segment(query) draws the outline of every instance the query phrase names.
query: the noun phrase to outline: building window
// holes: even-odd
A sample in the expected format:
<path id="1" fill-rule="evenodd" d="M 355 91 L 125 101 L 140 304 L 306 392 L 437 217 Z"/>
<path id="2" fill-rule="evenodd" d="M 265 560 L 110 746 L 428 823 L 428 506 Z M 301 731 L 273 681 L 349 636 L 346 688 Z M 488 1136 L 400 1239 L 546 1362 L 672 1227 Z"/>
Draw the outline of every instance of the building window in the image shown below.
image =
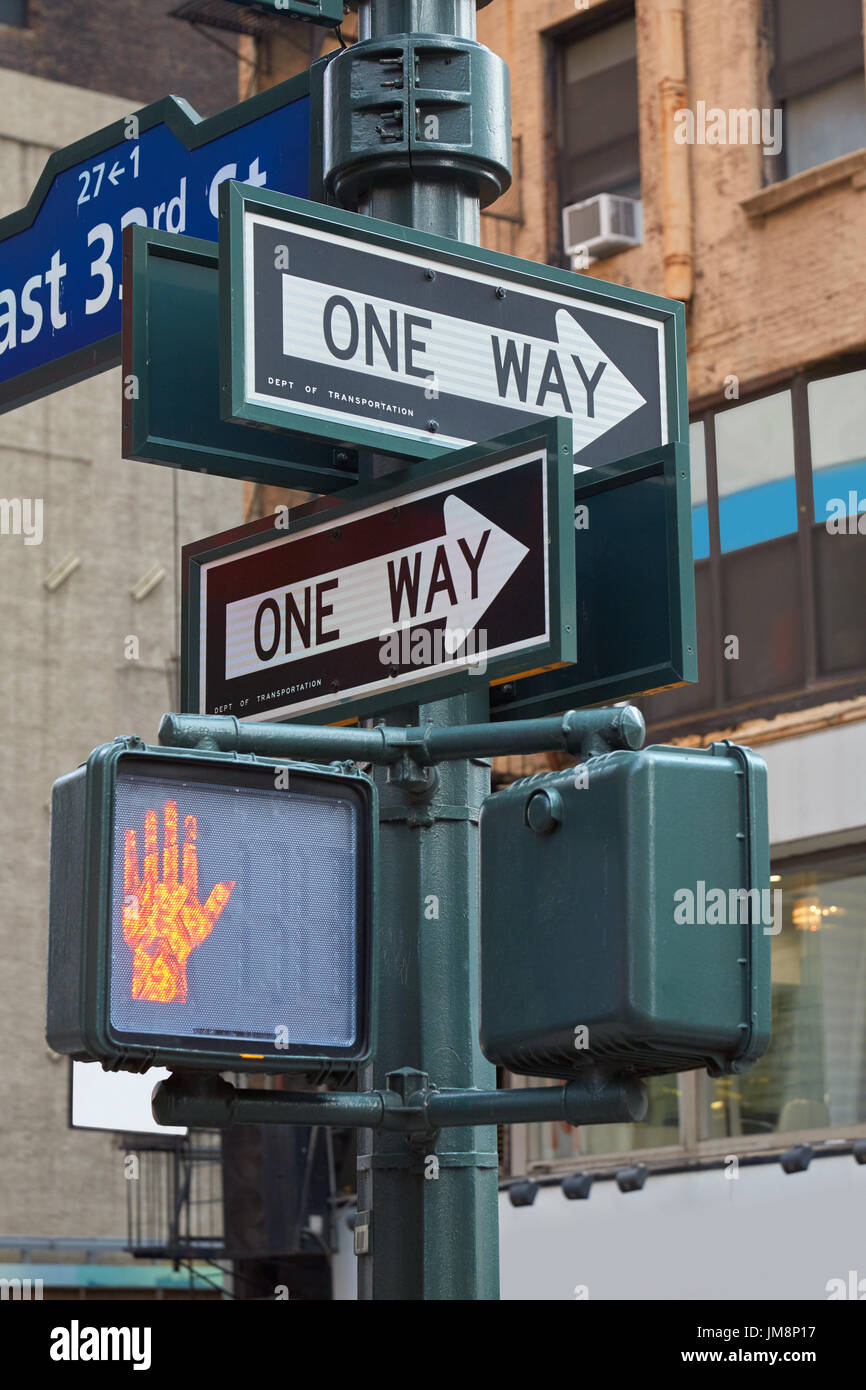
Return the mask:
<path id="1" fill-rule="evenodd" d="M 818 704 L 861 696 L 866 675 L 866 634 L 861 597 L 866 591 L 866 363 L 863 358 L 797 375 L 784 388 L 705 412 L 689 428 L 692 460 L 692 518 L 698 634 L 699 682 L 645 697 L 641 702 L 654 741 L 725 728 L 744 719 L 767 717 L 802 707 L 805 697 Z"/>
<path id="2" fill-rule="evenodd" d="M 632 17 L 561 44 L 559 54 L 560 190 L 564 206 L 579 202 L 603 191 L 634 198 L 640 198 L 636 41 L 635 21 Z"/>
<path id="3" fill-rule="evenodd" d="M 674 1075 L 650 1078 L 647 1084 L 648 1106 L 646 1118 L 638 1123 L 572 1126 L 564 1122 L 540 1123 L 527 1126 L 526 1160 L 528 1164 L 540 1163 L 570 1162 L 576 1159 L 678 1145 L 680 1141 L 680 1076 Z M 535 1079 L 530 1084 L 539 1085 Z"/>
<path id="4" fill-rule="evenodd" d="M 783 143 L 779 176 L 788 177 L 866 145 L 866 88 L 864 82 L 863 17 L 862 0 L 825 0 L 817 5 L 814 0 L 773 0 L 774 61 L 771 74 L 773 105 L 783 109 Z"/>
<path id="5" fill-rule="evenodd" d="M 791 399 L 789 390 L 720 412 L 715 419 L 721 549 L 725 552 L 754 545 L 797 530 L 797 513 Z"/>
<path id="6" fill-rule="evenodd" d="M 825 523 L 832 517 L 848 516 L 866 510 L 866 369 L 808 382 L 808 401 L 815 522 Z"/>
<path id="7" fill-rule="evenodd" d="M 860 850 L 809 863 L 777 866 L 773 888 L 782 890 L 782 930 L 772 940 L 772 1041 L 763 1058 L 744 1075 L 718 1079 L 709 1090 L 708 1137 L 713 1139 L 856 1126 L 866 1123 L 866 851 Z"/>
<path id="8" fill-rule="evenodd" d="M 27 27 L 27 0 L 0 0 L 0 25 L 5 25 L 17 27 Z"/>

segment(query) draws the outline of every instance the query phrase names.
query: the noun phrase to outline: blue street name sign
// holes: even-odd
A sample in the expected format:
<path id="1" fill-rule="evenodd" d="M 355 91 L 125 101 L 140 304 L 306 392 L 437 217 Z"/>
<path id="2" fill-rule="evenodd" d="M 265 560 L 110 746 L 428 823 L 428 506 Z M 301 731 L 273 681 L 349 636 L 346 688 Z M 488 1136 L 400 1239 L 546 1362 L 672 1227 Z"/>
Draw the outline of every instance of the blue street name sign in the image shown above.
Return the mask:
<path id="1" fill-rule="evenodd" d="M 122 229 L 134 223 L 215 241 L 218 233 L 218 187 L 228 178 L 308 198 L 311 187 L 311 132 L 318 118 L 311 110 L 311 91 L 317 92 L 320 74 L 315 69 L 204 121 L 184 100 L 167 97 L 51 155 L 26 207 L 0 220 L 0 411 L 7 410 L 118 363 L 120 359 Z"/>

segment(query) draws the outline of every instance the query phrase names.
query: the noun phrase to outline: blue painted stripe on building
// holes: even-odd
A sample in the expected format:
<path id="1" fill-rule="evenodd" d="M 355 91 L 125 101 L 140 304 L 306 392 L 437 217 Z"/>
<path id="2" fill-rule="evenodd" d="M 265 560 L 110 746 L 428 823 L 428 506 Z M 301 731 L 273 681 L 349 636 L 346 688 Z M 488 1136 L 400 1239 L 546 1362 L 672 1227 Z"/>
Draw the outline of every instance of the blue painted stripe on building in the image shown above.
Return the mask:
<path id="1" fill-rule="evenodd" d="M 814 520 L 823 524 L 833 512 L 840 514 L 837 506 L 828 513 L 828 503 L 833 500 L 842 502 L 844 510 L 841 514 L 850 515 L 866 509 L 866 460 L 853 460 L 813 471 Z M 856 504 L 851 507 L 849 493 L 856 493 Z"/>
<path id="2" fill-rule="evenodd" d="M 797 531 L 796 488 L 794 478 L 788 477 L 740 491 L 720 498 L 720 530 L 722 551 L 727 552 L 764 542 Z"/>

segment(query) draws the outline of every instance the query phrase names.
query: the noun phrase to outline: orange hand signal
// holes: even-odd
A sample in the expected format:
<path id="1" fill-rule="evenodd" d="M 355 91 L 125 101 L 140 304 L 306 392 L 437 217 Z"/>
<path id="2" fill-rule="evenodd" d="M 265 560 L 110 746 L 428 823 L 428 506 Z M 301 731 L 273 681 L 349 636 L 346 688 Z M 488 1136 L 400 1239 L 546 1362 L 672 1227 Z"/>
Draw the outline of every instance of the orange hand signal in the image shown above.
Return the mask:
<path id="1" fill-rule="evenodd" d="M 158 839 L 157 812 L 149 809 L 145 815 L 144 838 L 144 873 L 140 878 L 136 831 L 130 828 L 125 830 L 123 932 L 125 941 L 133 950 L 132 998 L 158 1002 L 187 1001 L 186 963 L 191 952 L 210 935 L 235 886 L 234 881 L 215 885 L 203 906 L 198 898 L 197 820 L 193 815 L 185 818 L 182 864 L 182 878 L 178 879 L 178 817 L 176 801 L 166 800 L 163 812 L 162 879 L 158 878 Z"/>

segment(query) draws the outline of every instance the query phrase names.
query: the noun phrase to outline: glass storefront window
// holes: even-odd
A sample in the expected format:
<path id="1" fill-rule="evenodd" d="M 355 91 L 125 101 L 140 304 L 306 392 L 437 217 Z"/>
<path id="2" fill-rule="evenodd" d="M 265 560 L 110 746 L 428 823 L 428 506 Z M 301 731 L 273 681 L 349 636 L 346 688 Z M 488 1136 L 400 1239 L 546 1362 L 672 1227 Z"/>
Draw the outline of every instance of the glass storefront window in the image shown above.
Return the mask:
<path id="1" fill-rule="evenodd" d="M 771 939 L 773 1038 L 765 1056 L 745 1074 L 705 1081 L 692 1095 L 706 1107 L 697 1130 L 704 1140 L 729 1140 L 750 1136 L 783 1136 L 796 1131 L 845 1130 L 866 1124 L 866 849 L 865 845 L 826 854 L 809 861 L 782 862 L 774 867 L 771 889 L 781 891 L 781 931 Z M 526 1163 L 576 1162 L 600 1156 L 680 1145 L 684 1103 L 680 1076 L 654 1077 L 648 1084 L 649 1108 L 644 1122 L 572 1128 L 558 1123 L 526 1126 Z"/>
<path id="2" fill-rule="evenodd" d="M 866 369 L 811 381 L 808 385 L 809 422 L 813 476 L 814 520 L 825 524 L 833 516 L 848 516 L 866 509 Z"/>
<path id="3" fill-rule="evenodd" d="M 822 859 L 810 865 L 779 866 L 771 887 L 782 890 L 782 931 L 772 939 L 773 1038 L 769 1050 L 754 1068 L 743 1075 L 719 1079 L 710 1085 L 708 1139 L 857 1125 L 866 1122 L 866 849 Z"/>
<path id="4" fill-rule="evenodd" d="M 791 392 L 786 390 L 719 412 L 714 418 L 715 427 L 721 550 L 726 552 L 761 543 L 797 531 L 797 517 L 792 406 Z"/>
<path id="5" fill-rule="evenodd" d="M 639 1123 L 629 1123 L 572 1127 L 564 1123 L 540 1123 L 527 1126 L 527 1162 L 563 1160 L 679 1144 L 680 1083 L 677 1075 L 651 1078 L 648 1087 L 648 1112 L 645 1120 Z"/>

